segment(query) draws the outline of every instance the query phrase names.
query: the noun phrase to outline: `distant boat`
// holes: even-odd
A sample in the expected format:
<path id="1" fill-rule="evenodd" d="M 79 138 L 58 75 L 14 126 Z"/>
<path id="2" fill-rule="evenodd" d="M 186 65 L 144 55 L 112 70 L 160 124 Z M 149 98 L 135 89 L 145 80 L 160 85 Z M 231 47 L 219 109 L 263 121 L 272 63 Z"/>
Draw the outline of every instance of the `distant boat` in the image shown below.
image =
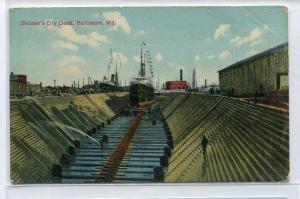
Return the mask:
<path id="1" fill-rule="evenodd" d="M 118 60 L 119 62 L 119 66 L 121 66 L 121 61 L 118 55 L 116 59 L 115 60 L 116 65 L 115 72 L 115 73 L 110 74 L 111 64 L 112 66 L 113 60 L 113 56 L 111 48 L 110 50 L 110 55 L 107 70 L 107 74 L 108 76 L 104 76 L 102 81 L 99 82 L 98 88 L 100 91 L 101 92 L 112 92 L 121 90 L 120 84 L 119 81 L 119 76 L 117 68 Z M 109 75 L 110 77 L 111 75 L 111 79 L 109 79 Z"/>
<path id="2" fill-rule="evenodd" d="M 115 91 L 117 90 L 117 86 L 112 82 L 105 79 L 99 83 L 99 88 L 101 92 L 110 92 Z"/>
<path id="3" fill-rule="evenodd" d="M 147 44 L 143 42 L 141 46 L 140 67 L 139 73 L 138 77 L 132 78 L 131 79 L 129 89 L 129 105 L 133 107 L 138 107 L 143 103 L 145 102 L 154 100 L 154 87 L 152 83 L 151 78 L 153 75 L 152 66 L 151 64 L 152 62 L 149 54 L 147 54 L 147 64 L 149 64 L 149 68 L 151 72 L 151 77 L 146 77 L 146 64 L 145 57 L 143 53 L 143 46 Z"/>

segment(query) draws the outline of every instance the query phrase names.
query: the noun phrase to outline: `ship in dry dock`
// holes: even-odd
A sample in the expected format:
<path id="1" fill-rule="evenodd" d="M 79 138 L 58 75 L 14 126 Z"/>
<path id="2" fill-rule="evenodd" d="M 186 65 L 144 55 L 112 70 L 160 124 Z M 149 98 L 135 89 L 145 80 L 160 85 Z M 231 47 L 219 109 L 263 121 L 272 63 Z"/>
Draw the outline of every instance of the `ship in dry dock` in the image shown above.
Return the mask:
<path id="1" fill-rule="evenodd" d="M 154 87 L 152 81 L 153 75 L 153 71 L 152 62 L 149 51 L 143 52 L 143 47 L 146 46 L 145 42 L 142 42 L 141 47 L 140 64 L 140 68 L 138 76 L 139 77 L 131 78 L 129 90 L 129 105 L 133 107 L 139 107 L 140 104 L 144 102 L 151 101 L 154 99 Z M 149 69 L 150 74 L 146 74 L 146 69 Z"/>

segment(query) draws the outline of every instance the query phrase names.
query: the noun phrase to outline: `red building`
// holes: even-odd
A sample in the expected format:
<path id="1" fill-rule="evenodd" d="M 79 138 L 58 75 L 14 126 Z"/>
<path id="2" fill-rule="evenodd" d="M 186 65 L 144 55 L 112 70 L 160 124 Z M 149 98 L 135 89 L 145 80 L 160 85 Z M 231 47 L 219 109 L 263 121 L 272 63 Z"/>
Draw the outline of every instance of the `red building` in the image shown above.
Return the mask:
<path id="1" fill-rule="evenodd" d="M 187 81 L 167 81 L 166 84 L 166 90 L 182 89 L 187 89 L 188 87 Z"/>
<path id="2" fill-rule="evenodd" d="M 11 72 L 10 78 L 10 82 L 13 82 L 22 84 L 26 84 L 27 82 L 27 76 L 25 75 L 16 75 Z"/>

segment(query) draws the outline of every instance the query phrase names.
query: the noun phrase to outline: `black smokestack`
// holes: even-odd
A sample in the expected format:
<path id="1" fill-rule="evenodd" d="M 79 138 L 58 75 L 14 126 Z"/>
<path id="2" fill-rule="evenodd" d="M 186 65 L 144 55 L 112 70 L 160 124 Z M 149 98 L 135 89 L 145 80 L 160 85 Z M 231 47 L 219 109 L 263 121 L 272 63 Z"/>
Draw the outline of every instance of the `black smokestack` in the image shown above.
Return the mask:
<path id="1" fill-rule="evenodd" d="M 111 82 L 115 82 L 115 75 L 113 74 L 111 74 Z"/>
<path id="2" fill-rule="evenodd" d="M 207 87 L 207 80 L 205 78 L 205 87 Z"/>
<path id="3" fill-rule="evenodd" d="M 180 81 L 184 80 L 183 79 L 183 71 L 184 70 L 180 69 Z"/>

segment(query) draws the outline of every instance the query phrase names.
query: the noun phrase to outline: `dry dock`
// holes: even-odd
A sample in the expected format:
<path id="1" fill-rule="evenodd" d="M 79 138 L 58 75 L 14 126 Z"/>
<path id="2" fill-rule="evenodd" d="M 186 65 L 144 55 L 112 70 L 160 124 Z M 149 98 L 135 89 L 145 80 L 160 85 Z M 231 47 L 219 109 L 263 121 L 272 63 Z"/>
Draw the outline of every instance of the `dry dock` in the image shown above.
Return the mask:
<path id="1" fill-rule="evenodd" d="M 161 182 L 275 182 L 287 180 L 289 171 L 289 113 L 265 108 L 227 97 L 217 96 L 210 96 L 188 93 L 177 93 L 163 94 L 158 98 L 160 109 L 150 115 L 145 115 L 135 126 L 136 119 L 125 112 L 128 102 L 128 93 L 111 93 L 64 97 L 28 99 L 10 102 L 10 115 L 11 177 L 12 183 L 20 184 L 25 183 L 99 183 L 110 182 L 114 183 Z M 201 145 L 201 140 L 205 134 L 208 140 L 207 152 L 205 156 Z M 109 141 L 101 146 L 101 140 L 105 134 Z"/>

